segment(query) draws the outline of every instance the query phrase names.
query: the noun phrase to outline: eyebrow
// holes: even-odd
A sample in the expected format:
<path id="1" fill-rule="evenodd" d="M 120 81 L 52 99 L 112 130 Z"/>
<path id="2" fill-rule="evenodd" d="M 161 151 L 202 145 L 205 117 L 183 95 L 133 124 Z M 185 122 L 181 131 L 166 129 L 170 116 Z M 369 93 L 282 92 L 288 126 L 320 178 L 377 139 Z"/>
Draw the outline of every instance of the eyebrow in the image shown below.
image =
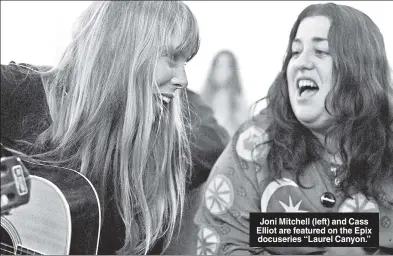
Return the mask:
<path id="1" fill-rule="evenodd" d="M 312 40 L 313 42 L 317 42 L 328 41 L 327 38 L 317 37 L 313 37 Z M 293 43 L 301 43 L 301 40 L 299 38 L 295 38 L 293 41 Z"/>

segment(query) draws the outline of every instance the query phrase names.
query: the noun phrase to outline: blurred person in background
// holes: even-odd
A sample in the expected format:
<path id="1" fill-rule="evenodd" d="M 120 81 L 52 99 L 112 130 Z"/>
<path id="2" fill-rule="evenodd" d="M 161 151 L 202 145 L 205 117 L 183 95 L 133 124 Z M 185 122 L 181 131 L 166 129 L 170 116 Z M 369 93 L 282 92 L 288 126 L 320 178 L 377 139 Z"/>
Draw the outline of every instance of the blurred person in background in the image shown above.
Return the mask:
<path id="1" fill-rule="evenodd" d="M 243 88 L 241 83 L 237 59 L 231 51 L 227 50 L 222 50 L 214 58 L 205 84 L 201 94 L 202 98 L 212 107 L 215 116 L 219 124 L 226 128 L 231 137 L 241 124 L 247 119 L 248 113 L 248 105 L 244 95 Z"/>

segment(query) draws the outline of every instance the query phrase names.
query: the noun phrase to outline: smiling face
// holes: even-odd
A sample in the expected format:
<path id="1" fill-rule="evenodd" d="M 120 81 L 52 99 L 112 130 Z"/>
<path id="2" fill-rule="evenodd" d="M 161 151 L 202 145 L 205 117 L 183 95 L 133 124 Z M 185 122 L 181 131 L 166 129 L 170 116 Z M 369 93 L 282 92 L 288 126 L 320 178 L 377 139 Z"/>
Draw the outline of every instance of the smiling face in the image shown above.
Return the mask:
<path id="1" fill-rule="evenodd" d="M 323 129 L 329 115 L 325 109 L 325 99 L 332 87 L 332 76 L 333 60 L 329 53 L 328 36 L 329 29 L 331 24 L 329 18 L 322 16 L 308 17 L 302 20 L 298 28 L 296 36 L 292 44 L 292 55 L 287 68 L 287 81 L 290 101 L 294 114 L 301 123 L 312 130 Z"/>
<path id="2" fill-rule="evenodd" d="M 167 48 L 169 48 L 167 53 L 166 49 L 159 58 L 157 62 L 155 73 L 155 80 L 159 88 L 160 93 L 161 97 L 164 102 L 169 103 L 175 95 L 176 90 L 187 88 L 188 82 L 185 70 L 185 65 L 187 61 L 186 56 L 177 50 L 179 45 L 181 44 L 181 38 L 180 33 L 177 32 L 173 34 L 171 41 L 171 45 Z"/>

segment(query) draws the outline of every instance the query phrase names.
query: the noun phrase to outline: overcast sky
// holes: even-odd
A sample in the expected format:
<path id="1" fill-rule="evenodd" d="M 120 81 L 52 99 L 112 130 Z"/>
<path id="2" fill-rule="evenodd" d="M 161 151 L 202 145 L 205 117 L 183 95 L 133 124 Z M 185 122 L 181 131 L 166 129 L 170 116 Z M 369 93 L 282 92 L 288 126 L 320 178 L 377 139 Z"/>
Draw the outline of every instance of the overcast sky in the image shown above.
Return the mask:
<path id="1" fill-rule="evenodd" d="M 196 16 L 200 26 L 201 46 L 198 54 L 187 66 L 187 71 L 190 88 L 199 92 L 205 81 L 207 72 L 214 54 L 223 49 L 228 49 L 234 52 L 239 62 L 240 74 L 249 104 L 264 96 L 281 66 L 291 28 L 298 14 L 307 6 L 311 4 L 326 1 L 306 1 L 300 2 L 292 1 L 288 2 L 280 1 L 185 1 Z M 1 63 L 6 64 L 11 61 L 45 65 L 54 65 L 70 39 L 71 33 L 71 27 L 76 17 L 89 5 L 90 1 L 1 1 Z M 364 12 L 373 19 L 380 29 L 384 37 L 389 61 L 393 63 L 393 31 L 391 27 L 393 23 L 393 2 L 349 1 L 339 1 L 338 3 L 354 7 Z"/>

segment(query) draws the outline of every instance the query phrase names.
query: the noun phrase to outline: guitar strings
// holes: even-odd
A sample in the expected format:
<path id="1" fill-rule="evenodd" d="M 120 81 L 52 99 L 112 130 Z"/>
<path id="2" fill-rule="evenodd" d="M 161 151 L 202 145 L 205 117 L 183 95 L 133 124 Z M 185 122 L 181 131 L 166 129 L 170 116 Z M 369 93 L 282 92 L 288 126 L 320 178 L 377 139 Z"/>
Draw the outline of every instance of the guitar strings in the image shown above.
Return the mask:
<path id="1" fill-rule="evenodd" d="M 38 252 L 31 250 L 27 248 L 21 247 L 23 246 L 18 246 L 16 250 L 17 253 L 19 254 L 26 253 L 28 255 L 41 255 Z M 15 248 L 12 246 L 5 243 L 1 242 L 2 247 L 0 249 L 2 252 L 6 252 L 9 253 L 14 254 L 14 252 Z M 7 247 L 8 248 L 3 248 L 3 247 Z M 12 251 L 8 250 L 11 249 Z"/>
<path id="2" fill-rule="evenodd" d="M 0 248 L 1 252 L 6 252 L 7 253 L 14 254 L 14 251 L 10 251 L 6 249 L 2 248 Z"/>
<path id="3" fill-rule="evenodd" d="M 21 253 L 23 252 L 27 254 L 25 255 L 41 255 L 41 254 L 33 250 L 31 250 L 27 248 L 23 247 L 19 245 L 18 247 L 17 245 L 17 252 L 21 252 Z"/>
<path id="4" fill-rule="evenodd" d="M 1 242 L 1 245 L 11 248 L 14 248 L 14 246 L 6 244 L 6 243 Z"/>

